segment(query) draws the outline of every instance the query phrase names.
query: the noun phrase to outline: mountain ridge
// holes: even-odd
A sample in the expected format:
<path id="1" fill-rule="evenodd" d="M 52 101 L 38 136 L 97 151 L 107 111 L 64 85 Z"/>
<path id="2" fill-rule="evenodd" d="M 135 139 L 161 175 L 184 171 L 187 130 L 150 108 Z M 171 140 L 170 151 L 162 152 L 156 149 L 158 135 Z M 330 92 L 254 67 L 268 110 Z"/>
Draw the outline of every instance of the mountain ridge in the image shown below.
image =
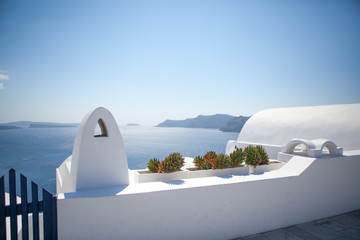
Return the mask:
<path id="1" fill-rule="evenodd" d="M 240 132 L 243 126 L 250 117 L 246 117 L 242 116 L 237 117 L 226 114 L 216 114 L 212 115 L 199 115 L 194 118 L 187 118 L 184 120 L 172 120 L 168 119 L 164 121 L 154 127 L 174 127 L 195 128 L 201 128 L 218 129 L 224 132 Z"/>
<path id="2" fill-rule="evenodd" d="M 184 120 L 167 120 L 155 126 L 158 127 L 176 127 L 195 128 L 204 128 L 219 129 L 226 124 L 226 123 L 229 119 L 235 117 L 230 115 L 224 114 L 216 114 L 214 115 L 198 115 L 197 117 L 193 118 L 188 118 Z"/>
<path id="3" fill-rule="evenodd" d="M 226 132 L 240 132 L 248 119 L 251 117 L 243 116 L 238 116 L 240 117 L 235 117 L 231 119 L 229 119 L 225 127 L 220 128 L 221 131 Z"/>

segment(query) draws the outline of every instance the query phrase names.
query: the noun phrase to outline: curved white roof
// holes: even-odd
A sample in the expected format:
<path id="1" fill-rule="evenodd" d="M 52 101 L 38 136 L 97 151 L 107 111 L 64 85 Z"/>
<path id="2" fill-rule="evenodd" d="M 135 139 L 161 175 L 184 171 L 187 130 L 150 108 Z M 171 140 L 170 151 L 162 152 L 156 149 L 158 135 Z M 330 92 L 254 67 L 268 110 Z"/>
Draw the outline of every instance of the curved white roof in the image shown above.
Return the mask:
<path id="1" fill-rule="evenodd" d="M 249 119 L 244 126 L 238 137 L 238 142 L 244 142 L 264 144 L 285 145 L 294 138 L 309 139 L 309 140 L 323 138 L 333 141 L 337 146 L 341 147 L 345 150 L 356 150 L 360 149 L 360 104 L 345 104 L 343 105 L 334 105 L 288 108 L 270 109 L 258 112 Z"/>

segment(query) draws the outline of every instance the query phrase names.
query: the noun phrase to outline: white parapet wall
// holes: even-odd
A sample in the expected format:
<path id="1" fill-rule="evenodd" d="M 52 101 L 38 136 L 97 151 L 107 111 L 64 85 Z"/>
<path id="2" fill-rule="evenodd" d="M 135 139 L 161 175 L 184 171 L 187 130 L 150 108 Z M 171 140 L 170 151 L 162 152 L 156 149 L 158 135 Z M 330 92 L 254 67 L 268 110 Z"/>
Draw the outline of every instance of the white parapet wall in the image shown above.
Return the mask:
<path id="1" fill-rule="evenodd" d="M 71 193 L 58 194 L 58 219 L 59 239 L 229 239 L 283 227 L 347 212 L 360 208 L 360 151 L 344 152 L 344 156 L 334 156 L 318 158 L 312 158 L 303 156 L 291 155 L 289 161 L 279 170 L 264 173 L 201 178 L 179 180 L 170 182 L 157 182 L 137 184 L 121 185 L 114 187 L 83 190 Z"/>

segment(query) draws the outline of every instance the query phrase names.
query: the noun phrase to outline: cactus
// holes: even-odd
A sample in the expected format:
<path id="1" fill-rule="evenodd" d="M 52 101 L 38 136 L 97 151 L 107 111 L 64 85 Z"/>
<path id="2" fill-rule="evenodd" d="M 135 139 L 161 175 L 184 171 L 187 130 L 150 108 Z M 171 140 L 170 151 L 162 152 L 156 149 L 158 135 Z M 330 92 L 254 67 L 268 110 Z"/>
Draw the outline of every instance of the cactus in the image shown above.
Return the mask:
<path id="1" fill-rule="evenodd" d="M 157 158 L 152 158 L 152 160 L 151 158 L 147 164 L 147 167 L 150 171 L 154 173 L 158 172 L 158 169 L 160 162 Z"/>
<path id="2" fill-rule="evenodd" d="M 162 161 L 161 162 L 159 165 L 158 170 L 159 173 L 169 173 L 177 171 L 180 171 L 181 167 L 183 167 L 184 163 L 184 159 L 180 153 L 172 153 Z"/>
<path id="3" fill-rule="evenodd" d="M 249 145 L 244 149 L 245 155 L 245 162 L 247 165 L 251 165 L 257 167 L 255 166 L 259 165 L 260 161 L 257 155 L 258 155 L 257 152 L 256 148 L 253 146 Z"/>
<path id="4" fill-rule="evenodd" d="M 202 165 L 204 161 L 202 156 L 197 156 L 193 161 L 194 165 L 197 167 L 201 168 L 201 164 Z"/>
<path id="5" fill-rule="evenodd" d="M 268 155 L 265 150 L 261 145 L 257 145 L 256 148 L 258 157 L 260 162 L 258 163 L 261 164 L 267 164 L 269 163 L 269 159 Z"/>
<path id="6" fill-rule="evenodd" d="M 158 170 L 159 173 L 170 173 L 175 171 L 170 161 L 166 161 L 164 160 L 160 162 Z"/>
<path id="7" fill-rule="evenodd" d="M 245 162 L 247 165 L 251 165 L 256 166 L 260 164 L 266 164 L 269 162 L 269 158 L 268 155 L 265 150 L 262 146 L 258 145 L 254 147 L 254 146 L 249 145 L 244 149 L 245 155 Z"/>
<path id="8" fill-rule="evenodd" d="M 228 156 L 224 154 L 220 154 L 218 155 L 217 156 L 217 157 L 215 161 L 215 164 L 213 165 L 213 169 L 221 169 L 228 168 L 230 164 L 230 160 Z"/>
<path id="9" fill-rule="evenodd" d="M 212 169 L 212 166 L 210 162 L 203 162 L 200 167 L 203 171 L 204 170 Z"/>
<path id="10" fill-rule="evenodd" d="M 214 151 L 210 151 L 206 153 L 203 157 L 204 162 L 206 162 L 210 163 L 212 167 L 210 168 L 214 169 L 214 167 L 217 157 L 216 153 Z"/>
<path id="11" fill-rule="evenodd" d="M 221 169 L 229 167 L 230 163 L 230 160 L 228 156 L 224 154 L 220 154 L 218 155 L 214 152 L 212 151 L 208 151 L 202 158 L 198 156 L 194 160 L 194 164 L 204 170 L 211 169 Z"/>
<path id="12" fill-rule="evenodd" d="M 235 150 L 231 153 L 229 157 L 230 157 L 230 167 L 232 168 L 239 167 L 241 165 L 245 158 L 245 154 L 243 150 L 240 148 L 235 147 Z"/>

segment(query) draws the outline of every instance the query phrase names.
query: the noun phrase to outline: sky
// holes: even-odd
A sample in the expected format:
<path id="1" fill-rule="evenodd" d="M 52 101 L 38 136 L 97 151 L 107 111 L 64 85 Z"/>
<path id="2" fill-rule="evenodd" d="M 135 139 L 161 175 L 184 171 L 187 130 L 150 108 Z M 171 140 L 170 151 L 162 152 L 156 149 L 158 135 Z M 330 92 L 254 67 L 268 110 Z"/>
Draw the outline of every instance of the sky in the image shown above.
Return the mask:
<path id="1" fill-rule="evenodd" d="M 100 106 L 108 108 L 120 125 L 135 123 L 152 126 L 168 119 L 179 119 L 219 113 L 248 116 L 265 109 L 272 108 L 336 104 L 360 103 L 360 0 L 320 0 L 262 1 L 258 0 L 178 1 L 43 1 L 39 0 L 29 1 L 0 0 L 0 123 L 23 120 L 67 123 L 79 123 L 88 111 Z"/>

